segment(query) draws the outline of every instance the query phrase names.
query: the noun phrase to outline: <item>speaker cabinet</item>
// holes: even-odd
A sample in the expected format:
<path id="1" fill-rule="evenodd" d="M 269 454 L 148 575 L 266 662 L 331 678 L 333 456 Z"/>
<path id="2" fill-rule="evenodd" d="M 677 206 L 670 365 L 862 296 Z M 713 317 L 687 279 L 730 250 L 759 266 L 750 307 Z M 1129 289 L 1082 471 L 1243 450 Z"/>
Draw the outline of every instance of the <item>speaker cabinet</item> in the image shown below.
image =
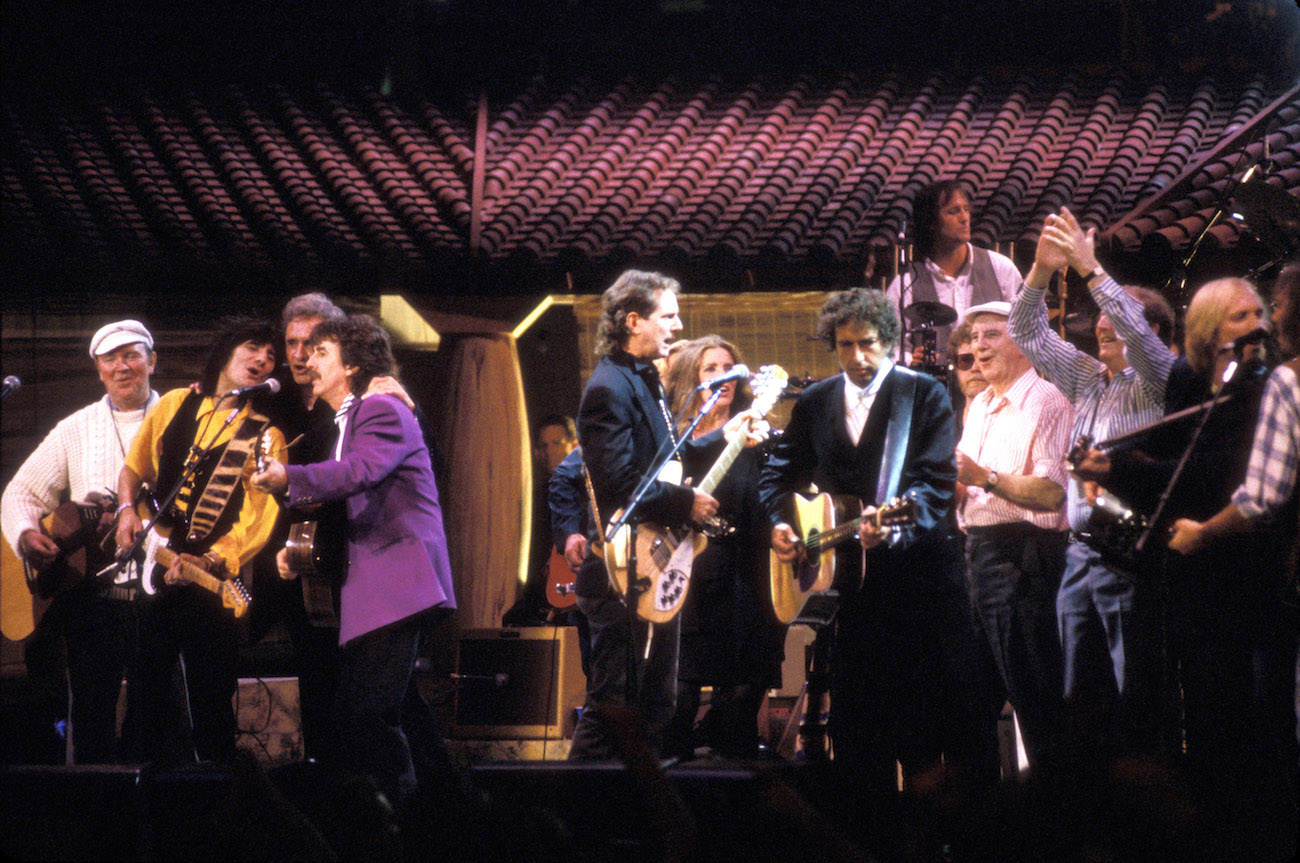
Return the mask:
<path id="1" fill-rule="evenodd" d="M 465 630 L 461 635 L 458 652 L 458 683 L 451 737 L 471 739 L 525 739 L 570 737 L 574 729 L 574 709 L 583 703 L 585 695 L 585 677 L 582 672 L 576 627 L 566 626 Z"/>

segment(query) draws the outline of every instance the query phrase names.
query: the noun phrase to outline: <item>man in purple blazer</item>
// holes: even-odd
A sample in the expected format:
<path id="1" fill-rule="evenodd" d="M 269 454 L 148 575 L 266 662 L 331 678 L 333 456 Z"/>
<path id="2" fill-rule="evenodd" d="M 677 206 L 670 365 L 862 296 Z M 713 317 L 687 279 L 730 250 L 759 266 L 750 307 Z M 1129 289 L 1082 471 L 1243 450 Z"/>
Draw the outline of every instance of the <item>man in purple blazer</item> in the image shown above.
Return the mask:
<path id="1" fill-rule="evenodd" d="M 398 398 L 382 394 L 361 399 L 373 377 L 392 374 L 394 364 L 388 337 L 371 317 L 360 315 L 321 323 L 312 331 L 309 367 L 314 375 L 313 392 L 333 408 L 341 433 L 330 459 L 313 464 L 285 466 L 273 460 L 253 478 L 254 486 L 286 495 L 291 508 L 344 499 L 347 513 L 347 570 L 342 587 L 340 613 L 341 670 L 335 704 L 340 738 L 332 748 L 345 771 L 372 776 L 398 810 L 417 788 L 416 762 L 438 772 L 451 769 L 435 718 L 414 684 L 413 669 L 435 621 L 456 609 L 441 510 L 429 453 L 414 415 Z M 292 578 L 283 551 L 278 560 L 282 576 Z"/>

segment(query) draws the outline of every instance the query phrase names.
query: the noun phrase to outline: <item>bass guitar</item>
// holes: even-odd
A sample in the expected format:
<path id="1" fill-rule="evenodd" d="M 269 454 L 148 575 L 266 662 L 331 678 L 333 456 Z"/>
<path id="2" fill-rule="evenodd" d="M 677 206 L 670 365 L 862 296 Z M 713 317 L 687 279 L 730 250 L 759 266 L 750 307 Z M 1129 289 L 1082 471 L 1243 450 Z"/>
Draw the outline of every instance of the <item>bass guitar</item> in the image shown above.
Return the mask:
<path id="1" fill-rule="evenodd" d="M 781 622 L 788 623 L 797 618 L 810 597 L 825 592 L 833 586 L 835 549 L 850 541 L 857 542 L 858 530 L 867 518 L 861 515 L 861 503 L 856 499 L 822 493 L 811 498 L 796 493 L 793 497 L 794 515 L 794 529 L 798 537 L 796 544 L 802 548 L 802 553 L 791 563 L 783 562 L 771 551 L 770 583 L 775 613 Z M 878 528 L 903 526 L 915 521 L 915 502 L 908 498 L 892 500 L 879 508 L 869 520 Z M 855 511 L 859 514 L 855 518 L 848 515 Z"/>
<path id="2" fill-rule="evenodd" d="M 640 525 L 637 532 L 638 586 L 637 613 L 643 619 L 658 623 L 670 621 L 678 612 L 687 594 L 693 560 L 707 546 L 707 537 L 688 527 L 670 529 L 648 521 Z M 774 407 L 788 383 L 788 374 L 779 365 L 762 366 L 751 383 L 755 396 L 751 409 L 763 416 Z M 628 525 L 624 525 L 609 538 L 604 549 L 606 564 L 614 585 L 621 594 L 626 593 L 628 561 Z M 711 494 L 744 448 L 747 436 L 738 434 L 727 446 L 698 486 L 701 491 Z M 660 481 L 680 482 L 680 465 L 671 461 L 667 468 L 678 465 L 676 478 L 667 470 L 659 476 Z"/>

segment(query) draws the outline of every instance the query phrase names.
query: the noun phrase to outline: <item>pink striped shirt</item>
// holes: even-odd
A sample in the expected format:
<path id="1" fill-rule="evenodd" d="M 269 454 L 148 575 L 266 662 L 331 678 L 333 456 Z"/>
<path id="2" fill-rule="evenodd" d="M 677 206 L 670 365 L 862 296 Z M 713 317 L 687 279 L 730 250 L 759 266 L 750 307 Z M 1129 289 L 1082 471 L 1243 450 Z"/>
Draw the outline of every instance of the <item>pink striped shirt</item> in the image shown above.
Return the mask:
<path id="1" fill-rule="evenodd" d="M 1067 482 L 1066 455 L 1069 449 L 1073 410 L 1067 399 L 1052 385 L 1039 377 L 1031 368 L 1017 378 L 1003 396 L 997 396 L 990 386 L 973 399 L 958 448 L 982 467 L 1006 475 L 1029 475 L 1049 478 L 1064 487 Z M 1067 530 L 1064 507 L 1054 512 L 1038 512 L 1016 505 L 980 488 L 971 487 L 959 515 L 962 528 L 1025 522 L 1050 530 Z"/>

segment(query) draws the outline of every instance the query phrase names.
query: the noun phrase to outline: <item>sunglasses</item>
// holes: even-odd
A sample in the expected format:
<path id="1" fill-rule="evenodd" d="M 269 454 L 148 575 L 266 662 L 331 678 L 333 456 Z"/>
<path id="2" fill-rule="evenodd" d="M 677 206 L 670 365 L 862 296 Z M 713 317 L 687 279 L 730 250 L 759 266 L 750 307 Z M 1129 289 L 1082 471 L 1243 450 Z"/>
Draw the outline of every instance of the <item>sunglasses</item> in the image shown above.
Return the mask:
<path id="1" fill-rule="evenodd" d="M 975 358 L 972 353 L 962 353 L 957 355 L 956 360 L 956 367 L 960 370 L 967 371 L 974 367 Z"/>

